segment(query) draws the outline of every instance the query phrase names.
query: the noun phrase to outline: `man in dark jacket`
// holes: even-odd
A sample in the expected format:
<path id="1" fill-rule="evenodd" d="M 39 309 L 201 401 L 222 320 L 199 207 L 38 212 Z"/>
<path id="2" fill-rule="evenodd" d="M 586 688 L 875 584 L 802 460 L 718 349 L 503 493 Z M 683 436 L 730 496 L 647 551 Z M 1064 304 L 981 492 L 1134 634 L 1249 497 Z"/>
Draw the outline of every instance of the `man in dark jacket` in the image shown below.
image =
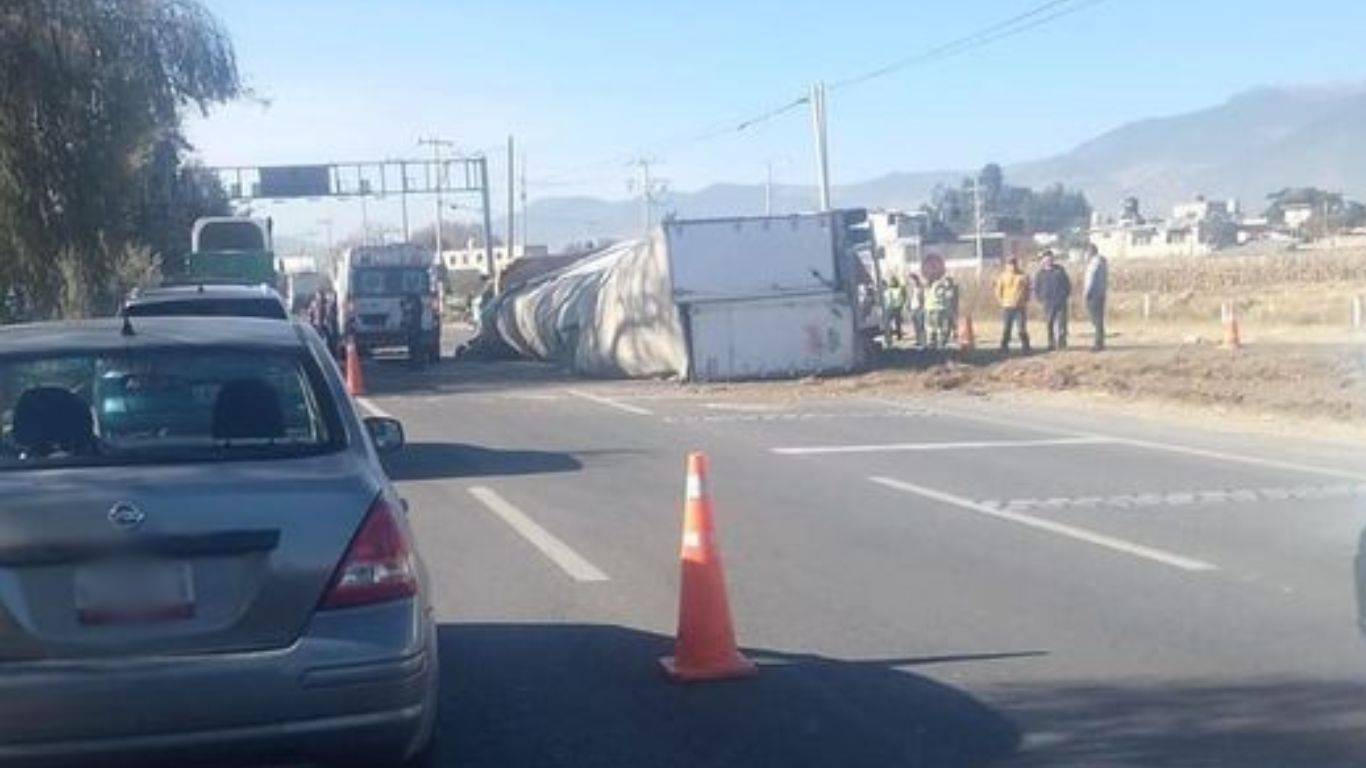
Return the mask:
<path id="1" fill-rule="evenodd" d="M 1041 256 L 1041 264 L 1034 280 L 1035 292 L 1043 306 L 1047 331 L 1048 345 L 1049 350 L 1066 349 L 1068 330 L 1068 302 L 1071 290 L 1071 282 L 1066 270 L 1055 262 L 1052 252 L 1046 249 Z"/>

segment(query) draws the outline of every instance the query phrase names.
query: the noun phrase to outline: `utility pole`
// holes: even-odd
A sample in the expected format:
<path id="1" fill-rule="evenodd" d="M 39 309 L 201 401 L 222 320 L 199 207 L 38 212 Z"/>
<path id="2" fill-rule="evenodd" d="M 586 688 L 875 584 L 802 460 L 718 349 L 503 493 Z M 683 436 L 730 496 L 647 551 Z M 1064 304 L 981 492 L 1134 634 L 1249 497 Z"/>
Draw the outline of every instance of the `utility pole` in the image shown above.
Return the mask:
<path id="1" fill-rule="evenodd" d="M 409 239 L 410 231 L 408 205 L 408 184 L 407 163 L 399 162 L 400 174 L 400 194 L 402 222 L 405 243 Z"/>
<path id="2" fill-rule="evenodd" d="M 326 231 L 327 252 L 330 257 L 334 244 L 334 228 L 333 230 L 334 220 L 331 218 L 320 218 L 317 223 L 323 226 Z"/>
<path id="3" fill-rule="evenodd" d="M 360 199 L 362 216 L 363 245 L 370 245 L 370 228 L 368 216 L 368 211 L 367 196 L 363 194 Z"/>
<path id="4" fill-rule="evenodd" d="M 977 272 L 979 280 L 984 271 L 984 258 L 982 224 L 982 205 L 980 185 L 980 176 L 973 176 L 973 195 L 975 230 L 975 251 L 977 263 Z"/>
<path id="5" fill-rule="evenodd" d="M 521 153 L 519 166 L 520 196 L 520 204 L 521 240 L 524 254 L 528 243 L 527 188 L 526 173 L 527 163 L 525 149 Z"/>
<path id="6" fill-rule="evenodd" d="M 435 241 L 436 259 L 441 259 L 443 251 L 443 214 L 442 189 L 445 185 L 445 166 L 442 160 L 441 153 L 442 149 L 453 147 L 454 142 L 436 137 L 427 139 L 419 138 L 418 145 L 432 146 L 436 168 L 435 194 L 436 198 Z M 404 186 L 406 190 L 406 174 L 405 172 Z M 405 239 L 407 233 L 405 225 Z"/>
<path id="7" fill-rule="evenodd" d="M 809 100 L 811 108 L 813 129 L 815 144 L 818 181 L 819 211 L 830 211 L 830 195 L 825 88 L 823 81 L 812 85 Z"/>
<path id="8" fill-rule="evenodd" d="M 765 216 L 772 216 L 773 169 L 773 162 L 770 160 L 766 162 L 765 203 Z"/>
<path id="9" fill-rule="evenodd" d="M 482 155 L 477 160 L 480 170 L 484 249 L 486 269 L 490 280 L 494 280 L 493 286 L 497 287 L 496 276 L 496 267 L 492 247 L 491 208 L 490 195 L 490 181 L 487 157 Z"/>
<path id="10" fill-rule="evenodd" d="M 641 197 L 641 222 L 643 231 L 648 234 L 653 225 L 653 209 L 656 199 L 657 192 L 662 191 L 662 181 L 652 178 L 650 172 L 651 160 L 644 158 L 638 158 L 627 164 L 635 166 L 639 169 L 640 175 L 639 180 L 633 183 L 639 186 Z"/>
<path id="11" fill-rule="evenodd" d="M 515 158 L 514 137 L 510 134 L 507 140 L 507 213 L 505 246 L 506 262 L 511 263 L 515 255 L 514 247 L 515 239 L 515 198 L 516 194 L 515 175 L 516 171 L 515 164 Z"/>

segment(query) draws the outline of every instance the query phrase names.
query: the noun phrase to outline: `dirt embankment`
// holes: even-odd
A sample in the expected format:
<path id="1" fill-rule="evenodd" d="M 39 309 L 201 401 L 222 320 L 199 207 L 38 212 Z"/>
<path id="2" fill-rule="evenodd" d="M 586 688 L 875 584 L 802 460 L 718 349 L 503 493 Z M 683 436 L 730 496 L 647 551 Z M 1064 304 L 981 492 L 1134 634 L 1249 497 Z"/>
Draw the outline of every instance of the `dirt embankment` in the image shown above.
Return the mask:
<path id="1" fill-rule="evenodd" d="M 1074 351 L 1005 356 L 988 351 L 932 357 L 916 352 L 896 352 L 884 368 L 856 376 L 834 379 L 807 380 L 807 386 L 830 392 L 903 391 L 952 391 L 982 394 L 1027 391 L 1071 392 L 1100 394 L 1127 401 L 1207 407 L 1255 416 L 1281 416 L 1308 423 L 1319 421 L 1366 428 L 1366 350 L 1359 346 L 1266 346 L 1232 351 L 1207 344 L 1122 349 L 1104 352 Z"/>

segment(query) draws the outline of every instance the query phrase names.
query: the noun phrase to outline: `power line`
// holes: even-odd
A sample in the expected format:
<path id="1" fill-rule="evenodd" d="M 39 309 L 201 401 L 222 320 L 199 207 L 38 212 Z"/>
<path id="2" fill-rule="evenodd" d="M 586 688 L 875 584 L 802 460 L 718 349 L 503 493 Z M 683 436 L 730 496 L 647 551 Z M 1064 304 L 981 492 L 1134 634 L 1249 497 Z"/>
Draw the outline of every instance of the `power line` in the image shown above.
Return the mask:
<path id="1" fill-rule="evenodd" d="M 553 185 L 572 186 L 583 176 L 577 176 L 578 172 L 631 163 L 641 154 L 653 154 L 669 149 L 701 143 L 743 131 L 753 126 L 786 113 L 808 103 L 808 97 L 804 95 L 782 104 L 744 118 L 730 119 L 714 122 L 710 126 L 694 132 L 644 145 L 636 152 L 619 154 L 552 172 L 541 178 L 541 185 L 548 183 Z"/>
<path id="2" fill-rule="evenodd" d="M 901 58 L 872 70 L 833 82 L 827 89 L 841 89 L 886 76 L 907 68 L 962 54 L 1023 33 L 1102 3 L 1107 0 L 1047 0 L 1020 13 L 919 53 Z M 741 133 L 811 103 L 810 96 L 804 95 L 739 120 L 722 122 L 714 127 L 678 139 L 662 141 L 646 148 L 655 152 L 670 148 L 695 144 Z M 545 181 L 571 186 L 576 182 L 569 180 L 577 172 L 631 161 L 636 156 L 625 153 L 569 168 L 546 177 Z"/>
<path id="3" fill-rule="evenodd" d="M 833 89 L 840 89 L 885 76 L 906 68 L 961 54 L 1038 27 L 1062 17 L 1075 13 L 1105 1 L 1101 0 L 1048 0 L 1020 14 L 990 25 L 970 34 L 912 55 L 904 57 L 867 72 L 836 81 L 829 86 Z"/>

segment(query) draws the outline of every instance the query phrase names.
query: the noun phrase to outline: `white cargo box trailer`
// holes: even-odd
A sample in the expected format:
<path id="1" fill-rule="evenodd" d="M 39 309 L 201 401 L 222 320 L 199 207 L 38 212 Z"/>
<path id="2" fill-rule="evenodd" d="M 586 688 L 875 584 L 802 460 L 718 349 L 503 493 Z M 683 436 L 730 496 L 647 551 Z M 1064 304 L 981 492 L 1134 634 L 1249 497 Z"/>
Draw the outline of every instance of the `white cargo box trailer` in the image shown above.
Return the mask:
<path id="1" fill-rule="evenodd" d="M 669 265 L 673 298 L 683 318 L 689 358 L 688 379 L 715 380 L 780 377 L 853 370 L 863 361 L 850 292 L 841 281 L 845 215 L 837 213 L 772 217 L 716 219 L 666 222 L 662 228 Z"/>

